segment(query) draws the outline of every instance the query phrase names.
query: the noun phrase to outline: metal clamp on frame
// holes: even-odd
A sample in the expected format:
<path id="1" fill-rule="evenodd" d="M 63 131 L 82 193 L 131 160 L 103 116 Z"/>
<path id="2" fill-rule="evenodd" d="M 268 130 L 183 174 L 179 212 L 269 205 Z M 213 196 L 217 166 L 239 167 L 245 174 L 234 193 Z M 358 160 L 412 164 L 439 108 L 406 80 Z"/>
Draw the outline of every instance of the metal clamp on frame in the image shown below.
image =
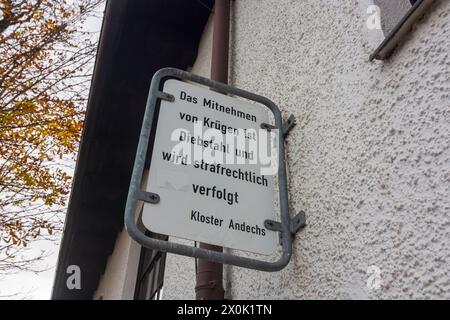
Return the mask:
<path id="1" fill-rule="evenodd" d="M 273 102 L 266 98 L 258 95 L 174 68 L 164 68 L 155 73 L 152 80 L 141 131 L 127 199 L 124 218 L 125 226 L 130 236 L 141 245 L 155 250 L 208 260 L 218 263 L 271 272 L 278 271 L 284 268 L 290 261 L 292 254 L 292 244 L 293 236 L 305 223 L 305 217 L 303 211 L 291 220 L 289 213 L 289 206 L 287 186 L 287 177 L 285 159 L 284 138 L 296 122 L 292 115 L 285 124 L 283 122 L 280 110 Z M 278 135 L 278 155 L 279 159 L 278 174 L 278 181 L 280 197 L 280 209 L 281 223 L 269 220 L 264 222 L 267 229 L 280 232 L 280 241 L 282 249 L 281 257 L 273 262 L 244 257 L 171 242 L 148 237 L 137 227 L 135 220 L 137 201 L 143 201 L 155 204 L 161 201 L 158 194 L 141 191 L 141 185 L 148 148 L 151 137 L 152 124 L 158 99 L 174 101 L 174 96 L 160 91 L 161 80 L 168 77 L 189 81 L 210 87 L 220 92 L 230 94 L 260 103 L 270 109 L 274 116 L 276 126 L 267 128 L 279 129 L 283 133 Z"/>

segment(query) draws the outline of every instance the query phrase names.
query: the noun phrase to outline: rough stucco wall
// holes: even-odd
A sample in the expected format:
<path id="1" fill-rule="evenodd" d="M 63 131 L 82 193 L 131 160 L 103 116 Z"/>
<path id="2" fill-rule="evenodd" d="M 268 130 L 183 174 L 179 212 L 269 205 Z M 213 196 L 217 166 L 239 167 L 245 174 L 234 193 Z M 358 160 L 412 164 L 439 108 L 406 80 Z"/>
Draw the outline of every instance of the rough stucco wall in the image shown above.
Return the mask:
<path id="1" fill-rule="evenodd" d="M 293 112 L 298 122 L 287 141 L 290 182 L 289 189 L 292 208 L 306 210 L 308 226 L 295 239 L 293 260 L 284 271 L 271 274 L 231 267 L 231 288 L 229 293 L 233 299 L 333 298 L 450 298 L 450 58 L 450 1 L 441 1 L 416 28 L 405 44 L 389 61 L 369 63 L 367 58 L 379 43 L 380 35 L 368 31 L 365 26 L 367 1 L 336 1 L 238 0 L 233 2 L 232 79 L 236 86 L 265 95 L 282 107 L 285 117 Z M 381 287 L 377 290 L 369 290 L 366 285 L 367 267 L 376 265 L 381 271 Z"/>
<path id="2" fill-rule="evenodd" d="M 231 63 L 231 83 L 239 87 L 265 95 L 278 104 L 286 117 L 292 112 L 299 122 L 289 136 L 287 146 L 290 181 L 289 188 L 292 207 L 307 212 L 308 225 L 295 239 L 293 259 L 285 270 L 275 273 L 266 273 L 226 266 L 226 295 L 233 299 L 259 299 L 430 298 L 450 298 L 450 199 L 450 58 L 450 1 L 441 1 L 418 26 L 405 44 L 389 61 L 369 63 L 367 58 L 383 39 L 382 31 L 370 31 L 365 27 L 367 6 L 374 3 L 370 0 L 336 1 L 238 0 L 233 3 Z M 163 299 L 194 299 L 194 259 L 168 255 Z M 203 76 L 209 76 L 210 46 L 213 25 L 209 22 L 202 40 L 197 61 L 192 71 Z M 367 268 L 373 265 L 381 269 L 381 287 L 377 290 L 369 290 L 366 285 L 368 279 Z"/>

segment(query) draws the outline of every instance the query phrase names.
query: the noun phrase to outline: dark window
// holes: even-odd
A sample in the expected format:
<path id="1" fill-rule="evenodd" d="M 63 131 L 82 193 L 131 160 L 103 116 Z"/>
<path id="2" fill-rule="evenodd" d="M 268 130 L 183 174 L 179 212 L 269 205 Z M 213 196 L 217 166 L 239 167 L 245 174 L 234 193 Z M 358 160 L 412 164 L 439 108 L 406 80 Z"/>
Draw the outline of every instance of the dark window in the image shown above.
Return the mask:
<path id="1" fill-rule="evenodd" d="M 159 300 L 161 297 L 161 292 L 163 285 L 165 264 L 166 258 L 166 253 L 161 252 L 142 247 L 140 257 L 134 299 L 137 300 Z M 155 234 L 148 231 L 147 230 L 146 235 L 153 238 L 167 241 L 168 237 L 163 235 Z"/>

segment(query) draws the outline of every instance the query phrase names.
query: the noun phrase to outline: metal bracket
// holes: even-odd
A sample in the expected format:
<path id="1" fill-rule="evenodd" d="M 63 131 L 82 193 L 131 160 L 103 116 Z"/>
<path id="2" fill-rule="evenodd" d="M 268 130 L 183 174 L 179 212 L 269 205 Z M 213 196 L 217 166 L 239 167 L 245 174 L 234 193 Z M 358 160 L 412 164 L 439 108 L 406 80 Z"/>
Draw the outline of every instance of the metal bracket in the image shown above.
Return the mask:
<path id="1" fill-rule="evenodd" d="M 281 130 L 284 138 L 286 138 L 291 129 L 296 125 L 295 116 L 292 114 L 291 114 L 287 121 L 284 122 Z M 270 124 L 264 123 L 261 124 L 261 129 L 262 129 L 266 130 L 270 132 L 271 130 L 276 129 L 276 127 Z"/>
<path id="2" fill-rule="evenodd" d="M 290 220 L 289 229 L 291 236 L 294 237 L 298 231 L 306 225 L 306 216 L 304 212 L 305 211 L 300 211 L 295 217 Z M 280 232 L 280 236 L 282 236 L 282 230 L 283 232 L 282 224 L 279 222 L 271 220 L 265 220 L 264 225 L 268 230 Z"/>
<path id="3" fill-rule="evenodd" d="M 285 157 L 284 140 L 289 131 L 295 124 L 295 120 L 292 115 L 284 124 L 279 108 L 269 99 L 240 89 L 177 69 L 171 68 L 165 68 L 156 72 L 152 80 L 146 107 L 128 194 L 124 217 L 125 227 L 130 236 L 142 246 L 163 252 L 167 252 L 212 261 L 218 263 L 271 272 L 282 270 L 289 262 L 292 255 L 292 244 L 293 236 L 304 225 L 305 217 L 303 211 L 291 220 L 289 213 L 289 206 Z M 278 179 L 280 222 L 266 221 L 266 228 L 280 232 L 281 256 L 275 261 L 267 261 L 185 245 L 146 236 L 136 224 L 137 201 L 143 201 L 156 204 L 161 200 L 158 194 L 141 191 L 141 186 L 147 155 L 148 148 L 152 139 L 151 132 L 157 104 L 159 100 L 174 101 L 175 96 L 163 92 L 159 89 L 163 79 L 174 78 L 192 82 L 209 87 L 219 92 L 236 96 L 257 102 L 267 107 L 273 114 L 276 126 L 266 127 L 266 129 L 276 129 L 281 130 L 282 134 L 278 135 Z"/>
<path id="4" fill-rule="evenodd" d="M 171 94 L 161 91 L 157 91 L 156 94 L 157 98 L 171 102 L 173 102 L 175 101 L 175 97 Z"/>
<path id="5" fill-rule="evenodd" d="M 276 127 L 270 124 L 265 123 L 261 123 L 260 127 L 262 127 L 260 128 L 266 130 L 270 132 L 271 130 L 276 129 Z"/>
<path id="6" fill-rule="evenodd" d="M 286 138 L 288 134 L 293 128 L 296 124 L 295 116 L 292 114 L 291 114 L 287 121 L 283 123 L 282 130 L 284 138 L 285 136 Z"/>
<path id="7" fill-rule="evenodd" d="M 154 204 L 156 204 L 160 202 L 160 197 L 159 195 L 155 193 L 147 192 L 140 190 L 137 195 L 137 199 L 142 201 Z"/>

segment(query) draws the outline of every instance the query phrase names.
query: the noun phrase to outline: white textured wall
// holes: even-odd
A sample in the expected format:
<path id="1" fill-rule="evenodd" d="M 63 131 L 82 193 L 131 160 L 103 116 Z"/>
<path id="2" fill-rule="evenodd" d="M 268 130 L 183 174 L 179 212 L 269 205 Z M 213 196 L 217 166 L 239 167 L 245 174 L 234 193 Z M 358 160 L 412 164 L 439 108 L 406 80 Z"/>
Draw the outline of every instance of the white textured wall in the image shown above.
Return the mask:
<path id="1" fill-rule="evenodd" d="M 308 225 L 295 239 L 293 260 L 285 270 L 271 274 L 237 268 L 227 268 L 227 295 L 234 299 L 257 299 L 432 298 L 450 298 L 450 1 L 441 1 L 416 28 L 405 44 L 388 62 L 369 62 L 368 57 L 381 41 L 382 32 L 366 30 L 366 10 L 371 0 L 303 0 L 235 0 L 233 5 L 231 63 L 231 83 L 239 87 L 265 95 L 281 107 L 285 116 L 294 113 L 298 123 L 290 135 L 287 144 L 290 182 L 289 189 L 292 208 L 306 210 Z M 193 259 L 173 257 L 168 259 L 165 296 L 169 298 L 193 298 Z M 211 27 L 209 23 L 200 48 L 200 54 L 193 72 L 208 76 Z M 376 265 L 381 271 L 381 287 L 377 291 L 366 288 L 367 267 Z"/>
<path id="2" fill-rule="evenodd" d="M 132 240 L 125 229 L 118 235 L 112 255 L 109 257 L 105 271 L 100 280 L 99 285 L 94 295 L 94 300 L 102 299 L 105 300 L 132 300 L 134 297 L 134 292 L 137 275 L 141 246 Z"/>
<path id="3" fill-rule="evenodd" d="M 132 300 L 134 297 L 136 283 L 139 264 L 141 249 L 142 248 L 136 241 L 132 240 L 128 233 L 124 228 L 117 236 L 113 251 L 109 257 L 103 274 L 100 279 L 98 287 L 93 298 L 95 300 L 101 299 L 106 300 Z M 148 171 L 144 171 L 142 186 L 147 185 Z M 136 208 L 137 213 L 141 212 L 143 204 L 141 201 Z"/>
<path id="4" fill-rule="evenodd" d="M 265 95 L 280 105 L 286 116 L 293 112 L 298 122 L 287 142 L 290 182 L 289 188 L 292 207 L 306 211 L 308 224 L 295 240 L 293 260 L 284 271 L 272 274 L 232 268 L 230 293 L 233 298 L 307 298 L 450 298 L 450 1 L 441 1 L 417 27 L 403 47 L 387 62 L 368 62 L 368 57 L 378 44 L 377 37 L 365 28 L 365 15 L 368 1 L 336 1 L 238 0 L 234 2 L 232 65 L 232 80 L 235 85 Z M 367 269 L 371 264 L 381 268 L 381 289 L 370 291 L 366 288 Z"/>

